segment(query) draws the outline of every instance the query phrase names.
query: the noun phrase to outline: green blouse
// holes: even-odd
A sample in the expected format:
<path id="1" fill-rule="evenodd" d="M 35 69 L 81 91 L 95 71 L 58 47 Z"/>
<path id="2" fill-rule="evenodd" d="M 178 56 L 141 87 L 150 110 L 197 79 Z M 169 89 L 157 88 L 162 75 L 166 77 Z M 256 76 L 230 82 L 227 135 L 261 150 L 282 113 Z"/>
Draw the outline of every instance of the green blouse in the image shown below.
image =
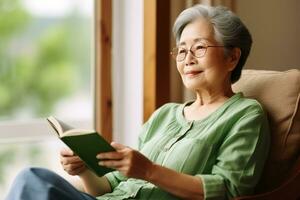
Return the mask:
<path id="1" fill-rule="evenodd" d="M 183 110 L 186 105 L 191 103 L 180 104 L 170 103 L 163 106 L 153 113 L 149 120 L 143 125 L 139 139 L 139 150 L 152 161 L 158 164 L 185 174 L 193 175 L 198 177 L 203 181 L 205 199 L 228 199 L 238 196 L 251 194 L 260 177 L 268 153 L 269 145 L 269 131 L 266 117 L 260 104 L 255 100 L 244 98 L 242 93 L 237 93 L 229 99 L 219 108 L 204 119 L 197 121 L 187 121 L 183 114 Z M 110 183 L 113 190 L 112 192 L 98 197 L 99 200 L 140 199 L 167 200 L 180 199 L 176 197 L 151 183 L 142 180 L 131 178 L 127 178 L 117 171 L 105 175 Z M 164 177 L 173 181 L 172 177 Z"/>

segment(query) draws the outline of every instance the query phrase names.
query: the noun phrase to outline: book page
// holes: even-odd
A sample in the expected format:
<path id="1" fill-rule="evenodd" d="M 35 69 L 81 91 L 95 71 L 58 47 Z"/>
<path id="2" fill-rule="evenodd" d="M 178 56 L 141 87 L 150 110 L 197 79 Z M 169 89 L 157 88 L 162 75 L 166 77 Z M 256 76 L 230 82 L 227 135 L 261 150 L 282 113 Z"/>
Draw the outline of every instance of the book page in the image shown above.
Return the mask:
<path id="1" fill-rule="evenodd" d="M 69 136 L 84 135 L 93 133 L 97 132 L 95 130 L 91 130 L 79 129 L 71 129 L 73 130 L 69 130 L 59 135 L 62 137 Z"/>
<path id="2" fill-rule="evenodd" d="M 60 136 L 63 132 L 63 131 L 58 121 L 52 116 L 51 116 L 47 118 L 47 120 L 54 130 L 57 132 L 58 136 Z"/>
<path id="3" fill-rule="evenodd" d="M 68 136 L 83 135 L 93 133 L 97 132 L 94 130 L 76 129 L 75 129 L 65 123 L 60 120 L 59 120 L 52 116 L 51 116 L 47 118 L 47 119 L 50 124 L 54 129 L 57 133 L 60 138 L 63 137 Z"/>
<path id="4" fill-rule="evenodd" d="M 68 125 L 60 120 L 56 119 L 57 121 L 60 125 L 62 132 L 63 133 L 73 129 L 73 127 L 72 127 L 69 125 Z"/>

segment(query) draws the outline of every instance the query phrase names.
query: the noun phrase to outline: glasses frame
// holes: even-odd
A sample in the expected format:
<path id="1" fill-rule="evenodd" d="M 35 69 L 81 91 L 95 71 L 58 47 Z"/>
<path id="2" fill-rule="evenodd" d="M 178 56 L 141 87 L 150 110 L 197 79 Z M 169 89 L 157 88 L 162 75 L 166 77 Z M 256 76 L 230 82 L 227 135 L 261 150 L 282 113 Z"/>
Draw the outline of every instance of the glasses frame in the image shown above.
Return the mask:
<path id="1" fill-rule="evenodd" d="M 184 48 L 182 49 L 185 49 L 185 55 L 182 59 L 178 59 L 178 52 L 177 54 L 179 47 L 174 47 L 170 53 L 171 56 L 172 54 L 172 56 L 177 62 L 181 62 L 185 60 L 187 55 L 188 55 L 188 52 L 191 52 L 191 55 L 196 58 L 200 58 L 205 56 L 206 52 L 209 47 L 225 47 L 227 46 L 219 45 L 207 45 L 203 43 L 199 42 L 200 43 L 196 43 L 195 43 L 188 49 Z M 198 44 L 201 43 L 204 48 L 204 53 L 200 56 L 196 56 L 193 50 L 191 49 L 193 48 L 195 44 Z"/>

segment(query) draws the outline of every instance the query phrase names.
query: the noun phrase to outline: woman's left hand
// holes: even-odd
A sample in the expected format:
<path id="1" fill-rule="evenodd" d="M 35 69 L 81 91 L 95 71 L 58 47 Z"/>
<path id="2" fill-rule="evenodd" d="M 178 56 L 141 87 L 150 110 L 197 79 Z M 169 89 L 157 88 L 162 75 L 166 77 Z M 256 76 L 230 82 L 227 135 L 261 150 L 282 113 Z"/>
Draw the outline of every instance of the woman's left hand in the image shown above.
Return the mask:
<path id="1" fill-rule="evenodd" d="M 150 174 L 152 168 L 154 164 L 147 158 L 139 152 L 135 150 L 123 145 L 118 143 L 112 142 L 111 144 L 116 150 L 115 152 L 111 152 L 101 153 L 97 155 L 97 158 L 100 159 L 99 164 L 100 165 L 115 169 L 119 171 L 124 175 L 131 178 L 147 179 Z"/>

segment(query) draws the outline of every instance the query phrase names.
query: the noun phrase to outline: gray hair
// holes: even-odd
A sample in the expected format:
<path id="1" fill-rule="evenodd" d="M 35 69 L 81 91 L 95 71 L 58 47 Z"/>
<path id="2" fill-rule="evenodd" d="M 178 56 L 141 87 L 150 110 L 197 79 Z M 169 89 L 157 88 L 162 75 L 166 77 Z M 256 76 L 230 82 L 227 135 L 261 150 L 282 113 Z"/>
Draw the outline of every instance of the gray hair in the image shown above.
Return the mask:
<path id="1" fill-rule="evenodd" d="M 220 6 L 214 7 L 198 4 L 194 6 L 186 9 L 180 13 L 175 22 L 173 28 L 173 32 L 178 45 L 182 32 L 186 25 L 200 18 L 206 19 L 212 24 L 214 31 L 214 36 L 217 42 L 225 46 L 225 56 L 229 55 L 233 47 L 240 48 L 241 52 L 241 56 L 237 65 L 232 72 L 231 77 L 231 83 L 235 82 L 240 79 L 242 69 L 246 61 L 251 49 L 252 42 L 252 38 L 247 28 L 243 23 L 238 16 L 237 16 L 227 8 Z"/>

